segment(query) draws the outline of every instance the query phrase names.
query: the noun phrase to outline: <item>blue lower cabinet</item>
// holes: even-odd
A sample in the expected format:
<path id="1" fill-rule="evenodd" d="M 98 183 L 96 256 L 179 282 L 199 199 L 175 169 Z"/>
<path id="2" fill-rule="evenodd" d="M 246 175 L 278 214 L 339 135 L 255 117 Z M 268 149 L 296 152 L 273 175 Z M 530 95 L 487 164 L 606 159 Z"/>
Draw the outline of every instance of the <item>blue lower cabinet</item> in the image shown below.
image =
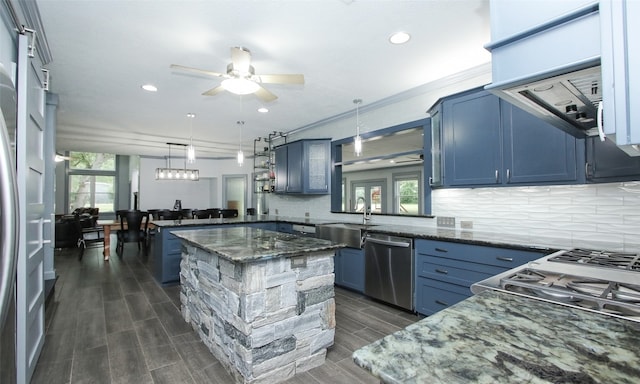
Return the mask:
<path id="1" fill-rule="evenodd" d="M 337 251 L 334 261 L 335 275 L 335 283 L 336 285 L 348 288 L 358 292 L 364 292 L 364 249 L 344 248 Z"/>
<path id="2" fill-rule="evenodd" d="M 542 252 L 485 246 L 444 241 L 416 239 L 415 244 L 415 307 L 417 312 L 426 315 L 430 315 L 457 303 L 471 296 L 470 288 L 472 284 L 528 262 L 544 256 Z"/>
<path id="3" fill-rule="evenodd" d="M 418 277 L 416 281 L 416 311 L 421 314 L 430 315 L 457 303 L 473 295 L 472 294 L 469 287 L 446 283 L 431 279 Z"/>

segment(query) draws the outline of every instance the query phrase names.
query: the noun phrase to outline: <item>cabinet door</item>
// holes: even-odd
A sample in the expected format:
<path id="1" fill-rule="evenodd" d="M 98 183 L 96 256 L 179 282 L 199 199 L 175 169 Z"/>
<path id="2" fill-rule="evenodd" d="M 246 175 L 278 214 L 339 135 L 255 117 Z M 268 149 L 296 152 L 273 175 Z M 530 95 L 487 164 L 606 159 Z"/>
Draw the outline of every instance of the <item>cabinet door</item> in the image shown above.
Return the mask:
<path id="1" fill-rule="evenodd" d="M 364 251 L 360 249 L 344 248 L 336 252 L 335 270 L 336 278 L 336 284 L 342 286 L 352 289 L 359 292 L 364 292 Z"/>
<path id="2" fill-rule="evenodd" d="M 301 193 L 303 189 L 303 184 L 302 180 L 303 176 L 303 142 L 299 141 L 286 145 L 287 149 L 287 181 L 286 192 L 291 193 Z"/>
<path id="3" fill-rule="evenodd" d="M 510 184 L 546 182 L 569 182 L 577 180 L 576 163 L 576 139 L 572 136 L 525 111 L 501 100 L 501 109 L 504 134 L 504 166 L 505 182 Z"/>
<path id="4" fill-rule="evenodd" d="M 445 185 L 455 186 L 496 184 L 500 182 L 501 154 L 499 98 L 485 91 L 480 91 L 443 101 L 443 118 L 445 169 Z"/>
<path id="5" fill-rule="evenodd" d="M 637 180 L 640 176 L 640 157 L 631 157 L 609 140 L 601 141 L 598 137 L 586 138 L 587 174 L 587 179 L 592 182 L 609 182 L 616 181 Z"/>
<path id="6" fill-rule="evenodd" d="M 288 177 L 287 175 L 288 171 L 288 167 L 287 163 L 288 159 L 288 155 L 287 146 L 280 146 L 275 149 L 275 173 L 276 177 L 275 186 L 275 192 L 284 193 L 287 189 Z"/>
<path id="7" fill-rule="evenodd" d="M 318 140 L 316 141 L 309 141 L 304 143 L 304 193 L 329 193 L 330 161 L 330 141 L 326 140 Z"/>

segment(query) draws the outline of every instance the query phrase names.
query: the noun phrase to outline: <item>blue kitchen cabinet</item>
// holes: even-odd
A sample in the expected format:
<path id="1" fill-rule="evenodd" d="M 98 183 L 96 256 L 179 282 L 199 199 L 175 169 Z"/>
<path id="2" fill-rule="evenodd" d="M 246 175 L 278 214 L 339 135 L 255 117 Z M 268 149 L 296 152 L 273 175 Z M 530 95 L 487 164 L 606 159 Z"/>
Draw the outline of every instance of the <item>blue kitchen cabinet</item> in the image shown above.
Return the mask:
<path id="1" fill-rule="evenodd" d="M 448 186 L 465 186 L 498 184 L 499 180 L 498 170 L 501 166 L 501 148 L 499 99 L 488 92 L 475 90 L 457 96 L 445 99 L 442 104 L 442 132 L 444 156 L 444 184 Z"/>
<path id="2" fill-rule="evenodd" d="M 621 181 L 640 180 L 640 157 L 629 155 L 609 140 L 602 141 L 597 137 L 594 137 L 585 139 L 586 145 L 586 177 L 588 182 L 610 182 Z"/>
<path id="3" fill-rule="evenodd" d="M 440 310 L 448 307 L 471 296 L 470 288 L 472 284 L 544 256 L 543 252 L 532 251 L 432 240 L 415 239 L 415 307 L 417 312 L 426 315 L 430 315 Z"/>
<path id="4" fill-rule="evenodd" d="M 561 182 L 563 183 L 574 182 L 578 181 L 577 166 L 577 146 L 581 141 L 554 126 L 503 100 L 500 100 L 504 138 L 504 175 L 506 184 L 532 184 Z"/>
<path id="5" fill-rule="evenodd" d="M 351 248 L 343 248 L 337 251 L 334 259 L 335 279 L 335 284 L 339 286 L 345 287 L 361 293 L 364 291 L 364 250 Z"/>
<path id="6" fill-rule="evenodd" d="M 328 194 L 330 189 L 330 139 L 306 139 L 285 144 L 275 148 L 275 155 L 276 193 L 303 194 Z"/>
<path id="7" fill-rule="evenodd" d="M 293 229 L 293 225 L 290 223 L 277 222 L 276 227 L 277 232 L 280 232 L 292 234 L 294 233 Z"/>
<path id="8" fill-rule="evenodd" d="M 490 93 L 481 89 L 477 89 L 446 98 L 442 102 L 441 112 L 436 107 L 431 110 L 441 114 L 442 148 L 444 161 L 442 181 L 443 186 L 493 186 L 518 184 L 537 185 L 578 183 L 577 163 L 578 145 L 581 141 Z M 434 168 L 439 166 L 434 159 Z"/>

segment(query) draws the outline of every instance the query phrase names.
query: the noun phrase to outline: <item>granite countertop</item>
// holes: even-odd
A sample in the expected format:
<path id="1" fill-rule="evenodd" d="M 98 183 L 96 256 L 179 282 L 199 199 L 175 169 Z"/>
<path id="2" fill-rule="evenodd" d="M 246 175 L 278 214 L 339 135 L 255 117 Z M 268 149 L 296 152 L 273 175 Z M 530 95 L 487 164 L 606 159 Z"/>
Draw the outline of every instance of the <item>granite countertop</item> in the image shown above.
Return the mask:
<path id="1" fill-rule="evenodd" d="M 585 383 L 639 383 L 640 377 L 640 323 L 496 291 L 485 291 L 437 313 L 354 352 L 353 356 L 355 363 L 386 383 Z"/>
<path id="2" fill-rule="evenodd" d="M 417 239 L 448 241 L 470 244 L 536 251 L 547 254 L 563 249 L 582 248 L 598 249 L 613 251 L 640 252 L 640 244 L 629 244 L 625 245 L 619 242 L 611 242 L 594 240 L 586 241 L 582 239 L 578 240 L 573 239 L 511 234 L 435 227 L 429 226 L 413 226 L 389 224 L 378 224 L 372 223 L 367 231 Z M 360 224 L 362 222 L 355 222 L 347 220 L 334 220 L 280 216 L 258 215 L 260 216 L 242 216 L 235 218 L 225 218 L 155 221 L 151 222 L 158 227 L 179 227 L 272 222 L 280 222 L 313 226 L 340 222 Z"/>
<path id="3" fill-rule="evenodd" d="M 199 248 L 211 253 L 215 253 L 222 257 L 231 261 L 243 263 L 282 257 L 291 257 L 300 256 L 312 252 L 332 250 L 344 247 L 331 241 L 260 229 L 249 227 L 234 227 L 232 228 L 218 228 L 191 230 L 184 230 L 171 232 L 176 236 Z"/>

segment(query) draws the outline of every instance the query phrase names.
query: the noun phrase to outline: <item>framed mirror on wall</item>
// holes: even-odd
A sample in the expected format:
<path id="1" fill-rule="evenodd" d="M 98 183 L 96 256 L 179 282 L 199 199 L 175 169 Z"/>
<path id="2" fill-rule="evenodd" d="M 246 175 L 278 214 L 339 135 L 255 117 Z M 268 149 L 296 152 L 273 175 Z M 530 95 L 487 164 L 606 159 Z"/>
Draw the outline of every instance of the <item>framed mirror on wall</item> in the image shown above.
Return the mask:
<path id="1" fill-rule="evenodd" d="M 355 153 L 354 138 L 350 137 L 332 142 L 332 198 L 331 211 L 337 213 L 362 213 L 364 209 L 370 209 L 373 214 L 384 215 L 429 216 L 431 212 L 430 187 L 426 181 L 431 175 L 431 124 L 429 118 L 362 134 L 362 152 L 359 157 Z"/>

